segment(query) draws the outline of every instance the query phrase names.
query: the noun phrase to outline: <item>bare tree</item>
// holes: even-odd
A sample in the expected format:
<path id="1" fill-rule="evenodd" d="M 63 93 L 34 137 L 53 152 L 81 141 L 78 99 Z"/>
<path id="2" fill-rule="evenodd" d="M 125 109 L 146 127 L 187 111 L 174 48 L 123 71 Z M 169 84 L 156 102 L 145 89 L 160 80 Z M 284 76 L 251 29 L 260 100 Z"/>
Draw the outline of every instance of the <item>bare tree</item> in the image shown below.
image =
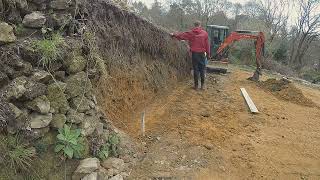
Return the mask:
<path id="1" fill-rule="evenodd" d="M 289 1 L 287 0 L 259 0 L 257 1 L 261 18 L 265 23 L 266 27 L 270 30 L 270 36 L 268 40 L 269 40 L 270 44 L 278 34 L 279 36 L 279 32 L 287 27 L 287 23 L 289 15 L 288 16 L 289 5 Z"/>
<path id="2" fill-rule="evenodd" d="M 201 5 L 202 9 L 202 21 L 205 22 L 206 27 L 207 26 L 209 21 L 210 16 L 212 16 L 216 9 L 216 2 L 212 0 L 213 1 L 209 0 L 201 0 L 203 1 L 199 1 Z"/>
<path id="3" fill-rule="evenodd" d="M 177 6 L 183 11 L 183 18 L 185 22 L 190 23 L 196 19 L 201 20 L 204 26 L 206 26 L 211 22 L 212 22 L 214 16 L 223 12 L 225 15 L 227 11 L 231 11 L 232 7 L 232 3 L 230 1 L 226 0 L 167 0 L 167 1 L 170 5 L 176 9 L 178 8 L 174 7 Z M 169 13 L 172 14 L 172 13 L 169 9 Z M 181 14 L 180 10 L 179 13 Z M 175 11 L 178 12 L 177 10 Z"/>
<path id="4" fill-rule="evenodd" d="M 241 13 L 243 7 L 242 4 L 238 3 L 233 4 L 233 8 L 232 6 L 234 16 L 236 17 L 237 16 Z"/>
<path id="5" fill-rule="evenodd" d="M 168 2 L 172 5 L 176 5 L 183 11 L 185 18 L 186 18 L 190 21 L 195 20 L 193 19 L 197 18 L 202 21 L 205 26 L 209 23 L 211 17 L 217 12 L 218 8 L 222 1 L 227 1 L 225 0 L 168 0 Z"/>
<path id="6" fill-rule="evenodd" d="M 294 65 L 296 69 L 297 69 L 303 66 L 303 58 L 309 48 L 311 43 L 320 35 L 320 10 L 319 12 L 320 5 L 320 1 L 318 0 L 298 0 L 299 10 L 299 16 L 297 19 L 296 25 L 296 29 L 294 32 L 294 36 L 292 40 L 292 44 L 290 56 L 290 61 L 291 65 Z"/>
<path id="7" fill-rule="evenodd" d="M 197 11 L 201 12 L 200 15 L 201 19 L 205 26 L 207 26 L 210 20 L 210 16 L 211 18 L 219 9 L 219 5 L 223 4 L 221 2 L 227 0 L 197 0 L 195 1 L 198 7 Z"/>
<path id="8" fill-rule="evenodd" d="M 260 13 L 259 10 L 259 6 L 257 2 L 252 0 L 250 1 L 249 1 L 243 5 L 243 8 L 242 6 L 244 14 L 250 17 L 251 18 L 255 18 L 259 17 Z"/>
<path id="9" fill-rule="evenodd" d="M 148 10 L 147 6 L 142 2 L 140 1 L 138 2 L 134 2 L 133 1 L 132 6 L 134 10 L 138 15 L 146 17 L 147 15 Z"/>

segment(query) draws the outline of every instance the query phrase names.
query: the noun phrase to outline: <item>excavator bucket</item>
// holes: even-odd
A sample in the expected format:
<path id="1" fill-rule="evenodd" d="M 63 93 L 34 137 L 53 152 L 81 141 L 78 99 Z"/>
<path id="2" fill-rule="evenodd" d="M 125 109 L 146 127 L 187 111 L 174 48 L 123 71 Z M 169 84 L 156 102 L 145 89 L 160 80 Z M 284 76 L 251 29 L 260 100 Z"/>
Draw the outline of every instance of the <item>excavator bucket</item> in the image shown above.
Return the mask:
<path id="1" fill-rule="evenodd" d="M 258 82 L 260 78 L 260 75 L 262 75 L 261 70 L 258 69 L 254 72 L 253 76 L 248 78 L 248 80 L 256 82 Z"/>

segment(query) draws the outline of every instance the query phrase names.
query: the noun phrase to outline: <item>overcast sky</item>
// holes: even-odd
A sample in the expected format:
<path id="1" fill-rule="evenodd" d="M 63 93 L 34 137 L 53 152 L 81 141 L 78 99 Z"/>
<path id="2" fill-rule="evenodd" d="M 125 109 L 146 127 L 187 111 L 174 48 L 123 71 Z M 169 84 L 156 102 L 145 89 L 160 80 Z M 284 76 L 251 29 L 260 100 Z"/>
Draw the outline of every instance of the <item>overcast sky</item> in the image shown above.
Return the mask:
<path id="1" fill-rule="evenodd" d="M 290 7 L 293 9 L 290 11 L 288 23 L 289 24 L 293 25 L 294 23 L 294 18 L 295 20 L 298 14 L 297 13 L 297 9 L 293 7 Z M 149 8 L 151 5 L 154 1 L 155 0 L 131 0 L 132 2 L 137 1 L 137 2 L 140 1 L 144 2 Z M 249 1 L 251 0 L 229 0 L 233 3 L 239 3 L 244 4 Z M 163 3 L 167 1 L 168 0 L 158 0 Z M 278 0 L 274 0 L 276 1 Z"/>
<path id="2" fill-rule="evenodd" d="M 150 8 L 150 5 L 155 1 L 153 0 L 132 0 L 135 1 L 141 1 L 148 5 Z M 232 0 L 231 2 L 235 3 L 236 2 L 243 4 L 249 1 L 250 0 Z M 166 0 L 159 0 L 160 2 L 164 2 Z"/>

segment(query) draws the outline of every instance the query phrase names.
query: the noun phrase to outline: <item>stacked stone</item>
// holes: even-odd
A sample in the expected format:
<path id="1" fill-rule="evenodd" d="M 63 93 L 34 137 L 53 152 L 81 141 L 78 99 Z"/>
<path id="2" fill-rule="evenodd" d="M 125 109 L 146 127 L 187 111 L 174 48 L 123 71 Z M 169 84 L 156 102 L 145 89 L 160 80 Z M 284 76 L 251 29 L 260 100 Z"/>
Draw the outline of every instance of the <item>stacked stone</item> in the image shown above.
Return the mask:
<path id="1" fill-rule="evenodd" d="M 39 65 L 40 56 L 29 41 L 18 40 L 20 36 L 26 37 L 39 38 L 41 31 L 48 28 L 53 29 L 70 28 L 75 27 L 79 28 L 80 20 L 75 20 L 76 13 L 75 8 L 76 4 L 82 1 L 74 0 L 0 0 L 0 12 L 4 8 L 4 4 L 14 3 L 7 7 L 13 8 L 0 15 L 0 132 L 5 131 L 11 134 L 22 133 L 30 142 L 34 140 L 48 135 L 50 130 L 56 130 L 63 127 L 66 124 L 78 127 L 84 137 L 99 136 L 106 142 L 111 131 L 115 129 L 107 122 L 105 117 L 98 107 L 96 98 L 93 91 L 92 80 L 97 76 L 91 75 L 97 72 L 90 66 L 85 53 L 79 52 L 72 45 L 82 42 L 74 42 L 64 51 L 59 60 L 53 64 L 49 71 Z M 128 176 L 129 168 L 129 164 L 128 151 L 134 149 L 127 147 L 130 143 L 125 141 L 120 141 L 124 143 L 119 148 L 119 154 L 122 159 L 114 158 L 110 158 L 102 162 L 95 158 L 83 159 L 74 174 L 73 179 L 111 179 L 115 180 L 124 178 Z M 20 27 L 24 28 L 24 34 L 18 33 Z M 71 33 L 76 32 L 71 29 Z M 129 139 L 125 137 L 120 139 Z"/>
<path id="2" fill-rule="evenodd" d="M 9 77 L 3 80 L 1 91 L 3 99 L 9 102 L 10 108 L 14 114 L 14 122 L 8 122 L 7 131 L 13 134 L 20 130 L 26 130 L 34 132 L 34 137 L 37 138 L 43 136 L 50 128 L 62 128 L 65 123 L 77 124 L 82 130 L 82 134 L 85 136 L 89 136 L 97 129 L 101 129 L 103 125 L 102 115 L 99 111 L 96 99 L 93 93 L 91 81 L 87 76 L 87 73 L 80 68 L 77 73 L 72 66 L 68 66 L 67 71 L 71 68 L 75 74 L 71 74 L 62 79 L 60 78 L 61 81 L 56 80 L 52 74 L 42 70 L 34 70 L 31 76 L 20 76 L 10 81 Z M 66 74 L 63 70 L 58 73 Z"/>
<path id="3" fill-rule="evenodd" d="M 106 142 L 110 133 L 114 127 L 107 123 L 106 119 L 100 111 L 98 107 L 96 98 L 94 94 L 92 84 L 86 71 L 86 60 L 80 55 L 65 59 L 56 71 L 50 72 L 37 68 L 32 59 L 24 59 L 30 57 L 34 54 L 25 54 L 33 51 L 27 51 L 22 49 L 27 47 L 21 47 L 23 54 L 19 58 L 17 54 L 15 59 L 9 56 L 10 62 L 1 62 L 0 70 L 4 74 L 0 80 L 0 100 L 1 104 L 0 109 L 0 125 L 1 129 L 9 133 L 14 134 L 23 132 L 25 137 L 26 135 L 30 141 L 46 136 L 50 130 L 55 130 L 64 126 L 64 124 L 73 124 L 80 128 L 83 136 L 86 137 L 96 136 L 103 137 L 104 141 Z M 123 160 L 116 158 L 111 158 L 102 162 L 95 158 L 90 158 L 82 161 L 74 174 L 73 179 L 109 179 L 107 178 L 119 179 L 128 176 L 127 172 L 130 164 L 125 164 Z M 99 164 L 94 166 L 99 168 L 91 168 L 92 163 Z M 129 143 L 124 145 L 126 147 Z"/>
<path id="4" fill-rule="evenodd" d="M 101 129 L 104 121 L 98 111 L 97 102 L 93 92 L 91 82 L 86 72 L 87 60 L 80 53 L 70 56 L 70 52 L 64 52 L 59 62 L 54 64 L 50 73 L 45 69 L 38 68 L 39 66 L 40 55 L 34 50 L 31 42 L 18 42 L 17 47 L 1 50 L 12 52 L 13 56 L 7 57 L 7 60 L 1 59 L 0 64 L 0 89 L 4 100 L 8 102 L 15 118 L 9 122 L 3 121 L 8 132 L 15 133 L 18 131 L 27 131 L 31 133 L 34 138 L 39 138 L 49 131 L 49 128 L 61 128 L 65 123 L 78 125 L 82 130 L 83 136 L 89 136 L 97 129 Z M 37 32 L 44 28 L 58 29 L 72 26 L 72 21 L 78 1 L 62 0 L 0 0 L 0 7 L 8 9 L 1 19 L 8 22 L 0 22 L 0 46 L 17 41 L 16 33 L 20 25 L 30 33 Z M 74 51 L 71 46 L 68 50 Z"/>
<path id="5" fill-rule="evenodd" d="M 75 180 L 80 180 L 78 179 L 85 180 L 122 180 L 127 177 L 128 177 L 128 173 L 124 172 L 128 170 L 128 164 L 125 163 L 122 159 L 116 158 L 110 158 L 102 162 L 98 161 L 100 160 L 96 158 L 88 158 L 83 160 L 82 160 L 77 168 L 74 173 L 72 179 Z"/>
<path id="6" fill-rule="evenodd" d="M 67 29 L 69 33 L 75 33 L 75 27 L 79 27 L 79 24 L 83 24 L 83 23 L 74 19 L 76 11 L 75 12 L 76 6 L 80 3 L 77 1 L 71 0 L 0 0 L 0 11 L 4 13 L 0 17 L 0 45 L 3 44 L 14 42 L 17 40 L 16 35 L 21 36 L 27 36 L 37 34 L 36 32 L 41 32 L 40 30 L 41 28 L 60 29 Z M 19 32 L 19 28 L 23 28 L 23 32 Z M 15 36 L 14 31 L 17 32 Z"/>

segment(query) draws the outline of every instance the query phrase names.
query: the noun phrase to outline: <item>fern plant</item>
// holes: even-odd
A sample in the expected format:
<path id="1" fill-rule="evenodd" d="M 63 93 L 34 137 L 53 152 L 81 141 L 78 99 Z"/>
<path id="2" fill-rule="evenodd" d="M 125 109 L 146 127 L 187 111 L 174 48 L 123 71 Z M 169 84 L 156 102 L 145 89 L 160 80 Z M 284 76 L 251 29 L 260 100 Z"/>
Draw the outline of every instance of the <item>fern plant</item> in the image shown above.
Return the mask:
<path id="1" fill-rule="evenodd" d="M 81 131 L 80 129 L 76 129 L 72 130 L 69 126 L 65 125 L 63 126 L 65 127 L 58 129 L 59 133 L 57 136 L 57 140 L 58 140 L 57 144 L 55 148 L 55 152 L 58 153 L 62 151 L 63 155 L 66 157 L 70 158 L 70 159 L 74 157 L 76 158 L 80 158 L 81 155 L 84 150 L 84 146 L 82 141 L 81 140 Z"/>

